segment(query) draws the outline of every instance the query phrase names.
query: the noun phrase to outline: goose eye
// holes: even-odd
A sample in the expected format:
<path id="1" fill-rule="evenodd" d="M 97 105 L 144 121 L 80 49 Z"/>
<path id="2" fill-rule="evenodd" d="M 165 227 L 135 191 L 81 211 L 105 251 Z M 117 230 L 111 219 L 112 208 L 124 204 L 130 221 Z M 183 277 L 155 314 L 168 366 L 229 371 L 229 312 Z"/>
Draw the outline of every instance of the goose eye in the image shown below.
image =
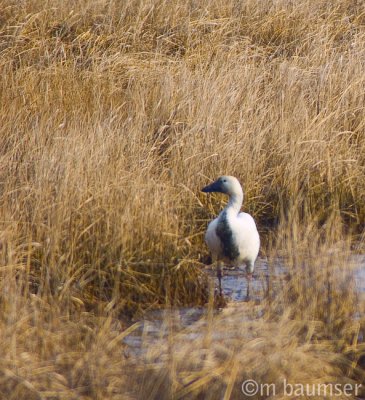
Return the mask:
<path id="1" fill-rule="evenodd" d="M 222 181 L 225 183 L 228 181 L 225 179 Z"/>

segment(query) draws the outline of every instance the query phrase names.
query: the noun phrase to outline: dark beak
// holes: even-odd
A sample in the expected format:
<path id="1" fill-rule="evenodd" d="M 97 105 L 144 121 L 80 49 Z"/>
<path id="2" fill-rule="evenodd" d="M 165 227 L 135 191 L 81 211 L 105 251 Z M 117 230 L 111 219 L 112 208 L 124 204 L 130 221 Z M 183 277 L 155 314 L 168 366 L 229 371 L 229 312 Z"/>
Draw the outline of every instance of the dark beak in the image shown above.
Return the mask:
<path id="1" fill-rule="evenodd" d="M 222 189 L 221 183 L 218 181 L 216 181 L 211 184 L 201 189 L 201 191 L 206 193 L 215 192 L 223 192 Z"/>

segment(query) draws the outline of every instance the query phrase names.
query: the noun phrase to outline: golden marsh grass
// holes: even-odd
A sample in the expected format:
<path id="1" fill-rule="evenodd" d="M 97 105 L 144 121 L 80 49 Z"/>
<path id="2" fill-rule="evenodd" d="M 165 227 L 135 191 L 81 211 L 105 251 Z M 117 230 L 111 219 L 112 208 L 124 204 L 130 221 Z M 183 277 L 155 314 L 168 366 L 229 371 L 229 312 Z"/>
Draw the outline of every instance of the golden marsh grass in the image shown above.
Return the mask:
<path id="1" fill-rule="evenodd" d="M 239 387 L 244 379 L 281 383 L 282 377 L 303 382 L 364 382 L 364 296 L 356 291 L 351 259 L 352 251 L 364 251 L 365 177 L 365 5 L 355 0 L 186 1 L 146 0 L 114 1 L 0 0 L 0 314 L 0 394 L 3 399 L 243 398 Z M 222 207 L 226 199 L 202 195 L 199 188 L 223 173 L 237 176 L 245 188 L 244 208 L 256 218 L 263 241 L 262 252 L 272 266 L 280 256 L 287 272 L 259 305 L 230 306 L 216 315 L 203 266 L 208 257 L 202 237 L 207 223 Z M 149 351 L 140 356 L 128 356 L 122 340 L 138 326 L 131 325 L 131 318 L 139 319 L 147 309 L 162 307 L 206 306 L 206 318 L 184 330 L 199 330 L 198 340 L 189 340 L 177 329 L 171 329 L 168 336 L 155 341 L 145 338 Z"/>

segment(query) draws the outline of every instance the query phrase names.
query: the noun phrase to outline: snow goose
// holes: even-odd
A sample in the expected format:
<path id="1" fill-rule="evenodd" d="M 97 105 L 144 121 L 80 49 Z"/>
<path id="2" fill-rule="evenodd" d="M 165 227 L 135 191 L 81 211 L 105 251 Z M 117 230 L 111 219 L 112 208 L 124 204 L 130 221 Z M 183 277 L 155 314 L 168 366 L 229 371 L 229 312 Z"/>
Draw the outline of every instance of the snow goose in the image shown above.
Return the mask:
<path id="1" fill-rule="evenodd" d="M 251 215 L 240 211 L 243 201 L 243 190 L 237 178 L 230 176 L 222 176 L 215 181 L 201 190 L 206 193 L 213 192 L 219 192 L 229 195 L 229 201 L 226 207 L 220 213 L 218 217 L 209 223 L 205 236 L 205 240 L 212 255 L 213 262 L 217 264 L 217 275 L 219 283 L 219 292 L 222 297 L 221 277 L 222 279 L 222 263 L 226 263 L 240 267 L 244 265 L 246 266 L 247 279 L 248 283 L 247 288 L 247 299 L 249 299 L 250 283 L 254 269 L 254 264 L 258 254 L 260 245 L 260 239 L 255 222 Z"/>

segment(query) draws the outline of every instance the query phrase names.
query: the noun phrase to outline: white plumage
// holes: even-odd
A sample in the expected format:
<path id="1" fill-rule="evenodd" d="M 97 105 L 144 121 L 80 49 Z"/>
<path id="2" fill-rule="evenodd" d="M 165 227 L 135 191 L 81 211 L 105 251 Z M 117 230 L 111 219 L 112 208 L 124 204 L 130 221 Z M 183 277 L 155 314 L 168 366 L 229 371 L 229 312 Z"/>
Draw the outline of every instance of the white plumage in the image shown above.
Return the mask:
<path id="1" fill-rule="evenodd" d="M 254 264 L 258 254 L 260 245 L 260 240 L 254 219 L 248 213 L 240 212 L 243 200 L 243 190 L 238 180 L 232 176 L 222 176 L 210 185 L 203 188 L 202 192 L 219 192 L 227 194 L 229 198 L 228 204 L 218 217 L 209 223 L 205 237 L 206 242 L 212 255 L 213 261 L 218 263 L 217 270 L 217 274 L 219 281 L 219 287 L 221 293 L 221 262 L 240 267 L 245 264 L 249 283 L 254 269 Z M 249 284 L 247 290 L 247 296 L 249 296 Z"/>

